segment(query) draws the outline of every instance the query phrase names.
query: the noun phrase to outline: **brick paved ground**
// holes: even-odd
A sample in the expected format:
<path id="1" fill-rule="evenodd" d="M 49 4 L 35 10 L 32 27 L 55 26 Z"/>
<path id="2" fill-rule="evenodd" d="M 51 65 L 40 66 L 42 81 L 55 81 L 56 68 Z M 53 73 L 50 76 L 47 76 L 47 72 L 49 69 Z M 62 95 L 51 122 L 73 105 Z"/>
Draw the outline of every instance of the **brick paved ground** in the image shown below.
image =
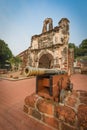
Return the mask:
<path id="1" fill-rule="evenodd" d="M 31 94 L 31 93 L 35 92 L 35 80 L 33 77 L 32 79 L 28 79 L 17 81 L 0 80 L 0 130 L 52 130 L 52 128 L 48 128 L 50 127 L 44 125 L 37 121 L 27 116 L 23 111 L 24 100 L 26 96 Z M 87 76 L 85 75 L 76 74 L 71 77 L 71 79 L 74 85 L 74 89 L 82 89 L 87 90 Z"/>
<path id="2" fill-rule="evenodd" d="M 75 74 L 71 76 L 71 80 L 73 84 L 73 88 L 76 90 L 86 90 L 87 92 L 87 75 L 79 74 Z"/>
<path id="3" fill-rule="evenodd" d="M 43 125 L 37 121 L 33 119 L 28 117 L 23 111 L 24 100 L 26 96 L 30 94 L 35 91 L 35 79 L 33 78 L 34 79 L 29 79 L 17 81 L 0 80 L 0 130 L 51 130 L 53 129 L 46 127 L 48 126 Z"/>

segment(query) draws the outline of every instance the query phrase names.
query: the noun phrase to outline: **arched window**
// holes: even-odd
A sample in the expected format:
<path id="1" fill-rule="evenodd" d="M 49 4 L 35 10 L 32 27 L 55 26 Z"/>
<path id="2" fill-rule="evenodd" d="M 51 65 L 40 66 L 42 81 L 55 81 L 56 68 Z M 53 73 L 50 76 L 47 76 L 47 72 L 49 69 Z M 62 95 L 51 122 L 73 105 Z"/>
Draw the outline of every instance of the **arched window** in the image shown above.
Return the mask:
<path id="1" fill-rule="evenodd" d="M 49 31 L 53 29 L 53 22 L 51 18 L 48 18 L 44 20 L 42 33 Z"/>

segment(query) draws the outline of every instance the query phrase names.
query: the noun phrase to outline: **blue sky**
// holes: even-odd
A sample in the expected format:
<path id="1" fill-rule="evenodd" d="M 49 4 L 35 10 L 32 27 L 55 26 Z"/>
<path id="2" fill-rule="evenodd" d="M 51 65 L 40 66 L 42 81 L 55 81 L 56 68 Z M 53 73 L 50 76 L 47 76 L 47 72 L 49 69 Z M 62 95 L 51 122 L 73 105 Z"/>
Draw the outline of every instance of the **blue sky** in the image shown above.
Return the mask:
<path id="1" fill-rule="evenodd" d="M 39 34 L 42 32 L 43 22 L 45 18 L 49 17 L 53 19 L 53 25 L 54 27 L 57 26 L 60 19 L 65 17 L 69 19 L 70 23 L 70 37 L 69 42 L 74 43 L 77 45 L 79 45 L 82 41 L 83 40 L 87 38 L 87 0 L 0 0 L 0 39 L 4 40 L 12 51 L 14 55 L 16 55 L 26 49 L 30 46 L 31 38 L 32 35 Z"/>

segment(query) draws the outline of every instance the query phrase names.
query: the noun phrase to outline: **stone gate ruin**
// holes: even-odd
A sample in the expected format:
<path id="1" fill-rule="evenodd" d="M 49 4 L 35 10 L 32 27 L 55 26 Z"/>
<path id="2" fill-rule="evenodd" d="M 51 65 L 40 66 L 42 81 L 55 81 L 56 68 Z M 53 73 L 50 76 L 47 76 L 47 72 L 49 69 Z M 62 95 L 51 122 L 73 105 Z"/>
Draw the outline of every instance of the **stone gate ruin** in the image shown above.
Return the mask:
<path id="1" fill-rule="evenodd" d="M 63 18 L 59 21 L 58 26 L 57 26 L 53 28 L 53 22 L 51 18 L 46 18 L 43 23 L 42 33 L 41 34 L 32 36 L 31 40 L 31 44 L 27 51 L 23 51 L 26 52 L 23 54 L 28 56 L 24 56 L 24 63 L 23 67 L 28 65 L 29 66 L 37 67 L 42 68 L 59 68 L 60 70 L 64 69 L 68 71 L 70 73 L 72 73 L 73 69 L 72 71 L 74 57 L 73 54 L 73 50 L 68 49 L 69 33 L 69 20 L 67 18 Z"/>
<path id="2" fill-rule="evenodd" d="M 68 19 L 63 19 L 59 22 L 59 26 L 54 28 L 53 30 L 53 23 L 51 18 L 48 18 L 44 20 L 42 32 L 40 35 L 36 35 L 32 36 L 31 43 L 31 47 L 29 49 L 29 53 L 32 55 L 29 55 L 28 65 L 29 64 L 31 65 L 29 66 L 34 66 L 44 68 L 53 68 L 51 67 L 66 68 L 67 70 L 68 65 L 67 67 L 68 63 L 67 65 L 68 59 L 68 47 L 69 31 L 69 23 Z M 47 26 L 48 28 L 48 29 L 47 31 Z M 48 26 L 46 25 L 50 25 Z M 63 27 L 64 25 L 64 29 Z"/>

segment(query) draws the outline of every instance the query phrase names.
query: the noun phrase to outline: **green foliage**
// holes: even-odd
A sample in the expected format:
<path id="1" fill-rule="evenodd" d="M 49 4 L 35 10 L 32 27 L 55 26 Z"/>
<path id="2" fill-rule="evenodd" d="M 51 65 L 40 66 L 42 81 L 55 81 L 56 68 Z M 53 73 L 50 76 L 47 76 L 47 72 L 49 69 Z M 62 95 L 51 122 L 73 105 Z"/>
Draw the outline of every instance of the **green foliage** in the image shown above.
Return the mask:
<path id="1" fill-rule="evenodd" d="M 74 43 L 69 43 L 68 46 L 70 48 L 75 48 L 76 47 Z"/>
<path id="2" fill-rule="evenodd" d="M 79 48 L 80 56 L 86 56 L 87 54 L 87 39 L 86 39 L 84 40 L 83 40 L 81 44 L 80 43 Z"/>
<path id="3" fill-rule="evenodd" d="M 79 48 L 86 49 L 87 49 L 87 39 L 83 40 L 81 44 L 80 43 Z"/>
<path id="4" fill-rule="evenodd" d="M 4 68 L 5 66 L 6 61 L 8 60 L 13 56 L 11 51 L 8 46 L 8 44 L 7 44 L 2 40 L 0 40 L 0 68 Z"/>
<path id="5" fill-rule="evenodd" d="M 69 48 L 74 48 L 74 56 L 75 58 L 80 57 L 86 56 L 87 54 L 87 39 L 83 40 L 81 44 L 80 44 L 78 48 L 74 43 L 70 43 L 68 44 Z"/>
<path id="6" fill-rule="evenodd" d="M 20 57 L 15 57 L 17 56 L 13 57 L 9 60 L 9 61 L 12 67 L 12 70 L 15 70 L 13 69 L 18 70 L 19 66 L 21 65 L 22 61 Z"/>
<path id="7" fill-rule="evenodd" d="M 20 57 L 12 57 L 11 59 L 10 57 L 9 63 L 10 61 L 11 65 L 19 66 L 17 65 L 20 64 L 22 62 Z"/>
<path id="8" fill-rule="evenodd" d="M 87 56 L 81 56 L 77 57 L 77 59 L 78 61 L 82 59 L 83 60 L 87 61 Z"/>

